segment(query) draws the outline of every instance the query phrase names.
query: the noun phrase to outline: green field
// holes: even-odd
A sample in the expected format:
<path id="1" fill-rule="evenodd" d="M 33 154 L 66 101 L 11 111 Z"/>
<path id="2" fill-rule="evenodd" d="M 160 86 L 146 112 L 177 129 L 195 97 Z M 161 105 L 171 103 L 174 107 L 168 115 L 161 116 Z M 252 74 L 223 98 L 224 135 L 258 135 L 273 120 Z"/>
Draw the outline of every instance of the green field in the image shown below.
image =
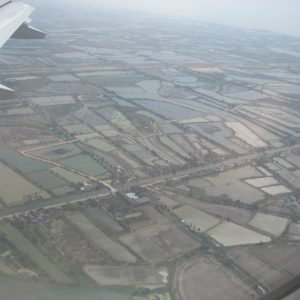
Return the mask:
<path id="1" fill-rule="evenodd" d="M 103 251 L 112 258 L 117 261 L 128 263 L 135 263 L 136 259 L 127 249 L 118 243 L 112 240 L 104 234 L 101 230 L 91 223 L 87 217 L 80 213 L 76 213 L 72 214 L 69 214 L 67 217 L 71 222 L 74 225 L 87 236 L 92 243 L 98 248 Z"/>
<path id="2" fill-rule="evenodd" d="M 114 108 L 112 107 L 104 107 L 98 112 L 103 115 L 105 119 L 109 120 L 111 123 L 120 129 L 124 130 L 126 132 L 133 134 L 137 134 L 138 132 L 134 125 L 120 112 Z"/>
<path id="3" fill-rule="evenodd" d="M 51 166 L 52 165 L 44 162 L 34 160 L 23 156 L 17 152 L 13 149 L 3 145 L 0 145 L 0 159 L 13 168 L 18 170 L 22 172 L 23 173 L 27 173 L 44 170 L 50 168 Z"/>
<path id="4" fill-rule="evenodd" d="M 60 161 L 61 164 L 77 170 L 92 176 L 96 176 L 101 175 L 107 172 L 107 171 L 103 166 L 98 163 L 92 158 L 90 156 L 86 155 L 82 154 L 84 155 L 79 155 L 66 159 Z"/>
<path id="5" fill-rule="evenodd" d="M 28 196 L 36 194 L 44 198 L 48 198 L 50 196 L 46 192 L 38 188 L 15 172 L 2 163 L 0 161 L 0 196 L 3 200 L 7 206 L 12 206 L 20 204 L 25 202 Z"/>
<path id="6" fill-rule="evenodd" d="M 168 137 L 166 136 L 162 136 L 161 138 L 160 136 L 160 141 L 169 148 L 176 153 L 186 158 L 190 158 L 190 156 L 182 149 L 176 144 Z"/>
<path id="7" fill-rule="evenodd" d="M 35 172 L 28 174 L 28 178 L 30 178 L 30 180 L 34 182 L 38 185 L 47 190 L 54 188 L 60 187 L 68 185 L 68 182 L 62 178 L 46 170 L 43 171 Z"/>
<path id="8" fill-rule="evenodd" d="M 74 189 L 72 187 L 68 186 L 61 186 L 63 187 L 58 187 L 51 190 L 52 193 L 56 196 L 63 196 L 72 192 L 74 192 Z"/>
<path id="9" fill-rule="evenodd" d="M 15 245 L 18 250 L 22 252 L 28 256 L 33 262 L 37 264 L 39 268 L 43 270 L 44 272 L 50 276 L 53 281 L 67 283 L 69 282 L 68 278 L 52 263 L 27 239 L 19 232 L 16 228 L 9 224 L 4 224 L 0 226 L 0 230 L 6 237 L 9 241 Z"/>
<path id="10" fill-rule="evenodd" d="M 82 152 L 80 148 L 78 148 L 74 143 L 72 144 L 66 144 L 53 147 L 40 150 L 32 151 L 30 154 L 34 156 L 40 157 L 48 160 L 55 161 L 67 158 L 71 156 L 77 155 L 81 153 Z"/>
<path id="11" fill-rule="evenodd" d="M 52 172 L 58 175 L 66 180 L 71 183 L 84 183 L 86 180 L 86 178 L 84 177 L 69 171 L 60 167 L 56 167 L 51 169 Z"/>
<path id="12" fill-rule="evenodd" d="M 116 147 L 110 144 L 103 140 L 99 139 L 92 139 L 88 141 L 87 140 L 87 144 L 98 150 L 106 152 L 116 151 Z"/>

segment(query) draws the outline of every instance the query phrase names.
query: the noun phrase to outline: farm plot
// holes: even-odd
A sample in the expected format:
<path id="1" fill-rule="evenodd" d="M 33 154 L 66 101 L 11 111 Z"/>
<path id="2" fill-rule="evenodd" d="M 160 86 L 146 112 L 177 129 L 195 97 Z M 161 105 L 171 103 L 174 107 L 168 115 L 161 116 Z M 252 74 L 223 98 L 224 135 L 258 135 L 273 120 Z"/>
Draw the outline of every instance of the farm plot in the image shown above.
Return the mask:
<path id="1" fill-rule="evenodd" d="M 192 146 L 192 144 L 188 142 L 184 135 L 174 134 L 172 134 L 171 137 L 177 145 L 180 145 L 183 150 L 187 153 L 192 154 L 190 153 L 194 154 L 196 153 L 196 149 Z"/>
<path id="2" fill-rule="evenodd" d="M 168 260 L 169 261 L 174 259 L 179 256 L 183 255 L 183 254 L 197 249 L 200 245 L 188 236 L 173 224 L 159 224 L 161 225 L 156 225 L 145 228 L 139 229 L 134 232 L 124 235 L 119 239 L 125 244 L 146 261 L 149 263 L 157 263 Z"/>
<path id="3" fill-rule="evenodd" d="M 104 140 L 102 139 L 91 139 L 86 142 L 89 146 L 90 146 L 96 149 L 104 152 L 108 152 L 115 151 L 116 149 L 116 147 L 114 145 L 110 144 Z"/>
<path id="4" fill-rule="evenodd" d="M 99 138 L 101 137 L 99 133 L 97 132 L 93 132 L 84 134 L 76 135 L 75 138 L 81 142 L 84 142 L 88 140 L 93 139 Z"/>
<path id="5" fill-rule="evenodd" d="M 51 218 L 43 227 L 47 234 L 52 240 L 59 251 L 65 256 L 80 263 L 100 263 L 103 259 L 103 253 L 94 247 L 79 231 L 74 228 L 70 222 L 63 218 Z"/>
<path id="6" fill-rule="evenodd" d="M 147 163 L 153 165 L 152 160 L 153 162 L 156 158 L 153 154 L 145 150 L 144 148 L 137 144 L 129 144 L 131 145 L 127 145 L 123 146 L 123 148 L 139 159 L 142 160 Z"/>
<path id="7" fill-rule="evenodd" d="M 23 156 L 14 150 L 6 146 L 2 145 L 0 145 L 0 159 L 8 165 L 15 169 L 16 169 L 23 173 L 28 173 L 36 171 L 39 171 L 47 169 L 51 167 L 51 164 L 50 164 L 43 162 L 34 160 L 27 157 Z"/>
<path id="8" fill-rule="evenodd" d="M 284 159 L 280 157 L 274 157 L 273 160 L 274 161 L 278 164 L 282 166 L 283 168 L 290 169 L 294 169 L 295 167 L 287 161 Z"/>
<path id="9" fill-rule="evenodd" d="M 209 196 L 221 196 L 225 194 L 229 196 L 234 201 L 240 200 L 242 202 L 250 204 L 254 203 L 265 198 L 264 194 L 260 191 L 248 185 L 241 181 L 244 178 L 249 178 L 254 177 L 261 176 L 261 173 L 257 171 L 257 170 L 250 166 L 246 166 L 232 170 L 221 173 L 215 177 L 207 177 L 204 179 L 198 179 L 192 180 L 188 183 L 191 187 L 200 188 L 204 189 Z"/>
<path id="10" fill-rule="evenodd" d="M 70 74 L 63 74 L 59 75 L 55 75 L 49 76 L 48 77 L 51 81 L 58 82 L 70 82 L 79 81 L 80 79 Z"/>
<path id="11" fill-rule="evenodd" d="M 150 206 L 145 206 L 140 209 L 141 212 L 145 215 L 147 220 L 132 224 L 130 227 L 130 229 L 134 231 L 138 229 L 145 228 L 155 225 L 159 225 L 160 224 L 162 225 L 170 223 L 170 222 L 167 218 L 157 211 L 154 207 Z"/>
<path id="12" fill-rule="evenodd" d="M 61 196 L 74 192 L 74 189 L 70 186 L 64 186 L 60 187 L 54 188 L 50 191 L 56 196 Z"/>
<path id="13" fill-rule="evenodd" d="M 78 183 L 83 183 L 87 181 L 85 177 L 79 175 L 67 170 L 60 167 L 57 167 L 50 169 L 50 171 L 58 175 L 68 181 L 68 182 L 77 184 Z"/>
<path id="14" fill-rule="evenodd" d="M 101 125 L 93 127 L 103 135 L 107 137 L 117 136 L 119 133 L 116 129 L 109 125 Z"/>
<path id="15" fill-rule="evenodd" d="M 72 156 L 80 154 L 81 152 L 80 148 L 73 144 L 64 144 L 66 145 L 61 145 L 47 148 L 39 150 L 31 151 L 30 154 L 37 157 L 50 160 L 55 161 L 66 158 Z"/>
<path id="16" fill-rule="evenodd" d="M 177 123 L 182 124 L 187 124 L 202 123 L 210 122 L 211 121 L 206 119 L 206 118 L 199 116 L 201 117 L 197 117 L 188 119 L 181 120 Z"/>
<path id="17" fill-rule="evenodd" d="M 102 226 L 109 230 L 110 230 L 115 233 L 120 233 L 124 231 L 123 227 L 107 213 L 103 210 L 100 209 L 96 207 L 92 207 L 94 208 L 89 208 L 88 207 L 87 212 L 95 222 L 99 222 L 101 225 Z"/>
<path id="18" fill-rule="evenodd" d="M 300 224 L 298 223 L 292 223 L 289 227 L 287 234 L 289 239 L 296 241 L 300 241 Z"/>
<path id="19" fill-rule="evenodd" d="M 273 267 L 265 263 L 254 256 L 250 254 L 245 250 L 237 248 L 233 248 L 228 251 L 228 256 L 232 259 L 240 266 L 260 282 L 260 284 L 270 290 L 275 288 L 281 285 L 289 279 L 289 276 L 284 272 L 277 270 L 275 266 Z"/>
<path id="20" fill-rule="evenodd" d="M 67 181 L 55 174 L 46 170 L 44 171 L 35 172 L 28 174 L 28 178 L 39 186 L 41 186 L 43 189 L 50 190 L 50 189 L 59 187 L 66 186 L 69 184 Z"/>
<path id="21" fill-rule="evenodd" d="M 93 127 L 106 124 L 106 121 L 99 115 L 93 112 L 89 109 L 85 107 L 83 108 L 82 108 L 73 113 L 74 117 L 75 117 L 80 120 L 84 123 L 91 127 Z"/>
<path id="22" fill-rule="evenodd" d="M 225 122 L 226 126 L 230 128 L 235 132 L 235 136 L 241 140 L 254 147 L 255 148 L 260 148 L 265 147 L 268 145 L 244 125 L 242 123 L 236 122 Z"/>
<path id="23" fill-rule="evenodd" d="M 257 213 L 249 223 L 249 225 L 250 225 L 258 229 L 270 234 L 278 237 L 279 236 L 284 232 L 288 224 L 288 219 L 286 218 L 270 215 L 265 214 L 261 213 Z"/>
<path id="24" fill-rule="evenodd" d="M 180 158 L 178 154 L 174 152 L 171 152 L 169 148 L 167 146 L 160 142 L 160 140 L 156 138 L 152 137 L 149 140 L 156 149 L 156 150 L 160 149 L 160 150 L 165 152 L 171 159 L 169 162 L 169 163 L 174 164 L 184 164 L 184 160 Z"/>
<path id="25" fill-rule="evenodd" d="M 195 204 L 196 207 L 206 212 L 236 223 L 241 224 L 246 224 L 250 220 L 252 215 L 251 211 L 246 210 L 241 208 L 215 204 L 203 203 L 198 201 L 197 205 Z"/>
<path id="26" fill-rule="evenodd" d="M 141 138 L 137 138 L 137 141 L 142 145 L 148 150 L 151 152 L 156 154 L 162 160 L 161 164 L 165 165 L 167 164 L 162 161 L 168 161 L 175 163 L 174 162 L 173 158 L 168 155 L 168 153 L 167 153 L 159 148 L 158 148 L 148 139 L 144 137 L 139 137 Z"/>
<path id="27" fill-rule="evenodd" d="M 300 263 L 300 244 L 294 244 L 290 245 L 284 241 L 283 243 L 276 243 L 271 246 L 269 245 L 265 245 L 253 246 L 247 247 L 247 252 L 255 257 L 260 260 L 268 264 L 290 276 L 290 279 L 295 276 L 299 275 Z"/>
<path id="28" fill-rule="evenodd" d="M 190 157 L 186 152 L 170 139 L 170 138 L 166 136 L 162 136 L 159 138 L 161 142 L 177 154 L 178 154 L 187 159 L 191 158 Z"/>
<path id="29" fill-rule="evenodd" d="M 60 161 L 61 164 L 85 173 L 89 175 L 94 176 L 102 175 L 107 172 L 107 170 L 93 159 L 90 156 L 82 154 L 82 155 L 73 156 L 73 157 L 66 159 Z"/>
<path id="30" fill-rule="evenodd" d="M 293 156 L 289 156 L 285 158 L 291 163 L 299 168 L 300 168 L 300 155 L 295 155 Z"/>
<path id="31" fill-rule="evenodd" d="M 77 123 L 79 124 L 74 124 L 65 126 L 63 127 L 66 131 L 72 135 L 78 135 L 85 134 L 93 132 L 93 130 L 86 125 L 82 123 Z"/>
<path id="32" fill-rule="evenodd" d="M 231 222 L 224 221 L 224 222 L 210 230 L 207 233 L 219 243 L 226 247 L 234 246 L 238 245 L 257 244 L 270 242 L 271 238 L 262 234 L 256 232 Z"/>
<path id="33" fill-rule="evenodd" d="M 138 134 L 138 131 L 134 126 L 121 112 L 117 110 L 112 107 L 106 107 L 99 110 L 99 113 L 104 116 L 105 120 L 106 119 L 118 128 L 122 130 L 131 134 Z"/>
<path id="34" fill-rule="evenodd" d="M 261 188 L 261 190 L 268 194 L 272 195 L 273 196 L 283 194 L 291 193 L 291 190 L 290 190 L 286 187 L 282 185 L 275 185 L 277 186 L 273 186 L 265 187 Z"/>
<path id="35" fill-rule="evenodd" d="M 9 224 L 1 225 L 0 229 L 3 234 L 5 234 L 6 238 L 16 246 L 18 250 L 26 254 L 33 262 L 37 264 L 40 269 L 51 277 L 51 279 L 57 282 L 63 282 L 68 283 L 69 281 L 67 277 L 52 263 L 28 240 L 19 232 L 16 228 Z"/>
<path id="36" fill-rule="evenodd" d="M 126 263 L 136 263 L 136 258 L 125 248 L 105 235 L 102 231 L 90 222 L 89 219 L 82 214 L 76 213 L 67 215 L 67 217 L 70 221 L 73 224 L 89 239 L 91 243 L 95 245 L 99 249 L 103 251 L 114 260 Z"/>
<path id="37" fill-rule="evenodd" d="M 245 182 L 254 187 L 260 188 L 261 187 L 269 186 L 278 184 L 278 181 L 272 177 L 260 177 L 262 178 L 257 178 L 249 179 L 245 180 Z"/>
<path id="38" fill-rule="evenodd" d="M 257 298 L 255 292 L 249 288 L 246 284 L 227 268 L 225 268 L 219 263 L 212 258 L 208 257 L 200 257 L 188 260 L 187 260 L 176 267 L 176 272 L 173 283 L 173 287 L 175 290 L 175 300 L 191 300 L 200 299 L 213 300 L 217 299 L 228 300 L 236 299 L 241 300 L 248 300 Z"/>
<path id="39" fill-rule="evenodd" d="M 201 133 L 202 135 L 208 139 L 215 141 L 215 143 L 221 145 L 227 149 L 239 154 L 246 154 L 247 152 L 247 144 L 242 141 L 238 139 L 234 139 L 237 141 L 230 140 L 233 138 L 234 134 L 233 130 L 225 126 L 225 124 L 221 122 L 213 122 L 209 123 L 188 124 L 189 127 L 196 131 Z"/>
<path id="40" fill-rule="evenodd" d="M 188 205 L 186 205 L 171 211 L 180 218 L 182 222 L 189 226 L 194 226 L 201 232 L 207 231 L 208 230 L 214 226 L 221 222 L 221 220 L 207 213 Z"/>
<path id="41" fill-rule="evenodd" d="M 280 170 L 275 170 L 275 173 L 279 176 L 285 181 L 287 182 L 296 189 L 300 189 L 300 170 L 292 171 L 285 169 L 278 169 Z M 274 190 L 277 192 L 281 191 L 281 187 L 278 191 Z M 284 191 L 288 192 L 284 189 L 283 191 Z"/>
<path id="42" fill-rule="evenodd" d="M 172 124 L 159 124 L 159 127 L 162 132 L 167 135 L 170 134 L 178 134 L 184 132 L 179 127 Z"/>
<path id="43" fill-rule="evenodd" d="M 84 265 L 83 269 L 87 275 L 91 277 L 97 283 L 102 286 L 127 286 L 140 287 L 145 286 L 149 288 L 157 288 L 164 287 L 166 284 L 164 276 L 159 272 L 167 273 L 166 269 L 161 269 L 161 270 L 149 267 L 141 266 L 128 266 L 124 267 L 120 266 L 111 266 L 89 265 Z"/>
<path id="44" fill-rule="evenodd" d="M 265 94 L 257 92 L 253 90 L 249 90 L 247 91 L 243 91 L 227 94 L 226 96 L 237 99 L 244 101 L 258 100 L 261 99 L 269 97 Z"/>
<path id="45" fill-rule="evenodd" d="M 47 198 L 50 196 L 46 192 L 35 186 L 31 183 L 12 170 L 2 163 L 0 161 L 0 197 L 4 200 L 5 205 L 10 206 L 21 204 L 27 200 L 28 200 L 33 196 L 39 196 L 43 198 Z"/>
<path id="46" fill-rule="evenodd" d="M 201 116 L 201 112 L 174 104 L 166 102 L 161 102 L 150 100 L 136 100 L 135 102 L 141 105 L 147 109 L 150 110 L 158 115 L 170 120 L 176 120 L 187 119 Z"/>
<path id="47" fill-rule="evenodd" d="M 49 96 L 45 97 L 37 97 L 31 98 L 31 101 L 38 105 L 45 106 L 57 105 L 70 104 L 74 104 L 76 103 L 72 96 L 68 96 Z"/>

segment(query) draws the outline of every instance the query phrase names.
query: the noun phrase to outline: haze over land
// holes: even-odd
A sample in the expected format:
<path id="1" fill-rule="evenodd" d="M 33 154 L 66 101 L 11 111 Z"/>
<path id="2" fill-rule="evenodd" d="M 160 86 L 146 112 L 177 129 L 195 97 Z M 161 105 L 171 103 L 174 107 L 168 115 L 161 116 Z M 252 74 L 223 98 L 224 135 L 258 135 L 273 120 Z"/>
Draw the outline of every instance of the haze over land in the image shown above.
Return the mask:
<path id="1" fill-rule="evenodd" d="M 83 6 L 91 10 L 96 7 L 101 9 L 106 8 L 111 8 L 119 10 L 138 11 L 178 17 L 190 18 L 213 23 L 241 27 L 266 30 L 300 37 L 300 20 L 298 16 L 300 9 L 300 2 L 296 0 L 201 0 L 166 0 L 162 1 L 158 0 L 113 0 L 109 1 L 99 0 L 74 1 L 68 0 L 55 0 L 45 5 L 64 6 L 71 11 L 75 7 Z M 40 6 L 43 1 L 32 0 L 31 3 Z"/>
<path id="2" fill-rule="evenodd" d="M 32 24 L 46 32 L 46 40 L 9 40 L 0 51 L 0 82 L 11 91 L 0 88 L 0 299 L 15 300 L 195 300 L 255 300 L 288 282 L 300 272 L 300 39 L 267 31 L 250 30 L 175 17 L 177 9 L 171 9 L 173 1 L 165 1 L 171 10 L 167 11 L 167 6 L 140 6 L 137 1 L 112 1 L 109 10 L 102 5 L 97 9 L 88 1 L 61 1 L 52 3 L 37 2 Z M 218 6 L 206 5 L 196 19 L 230 17 L 225 2 Z M 164 17 L 151 13 L 159 10 L 174 17 Z M 235 17 L 244 18 L 239 4 Z M 186 16 L 190 7 L 182 5 L 182 15 Z M 268 14 L 260 5 L 260 14 Z"/>

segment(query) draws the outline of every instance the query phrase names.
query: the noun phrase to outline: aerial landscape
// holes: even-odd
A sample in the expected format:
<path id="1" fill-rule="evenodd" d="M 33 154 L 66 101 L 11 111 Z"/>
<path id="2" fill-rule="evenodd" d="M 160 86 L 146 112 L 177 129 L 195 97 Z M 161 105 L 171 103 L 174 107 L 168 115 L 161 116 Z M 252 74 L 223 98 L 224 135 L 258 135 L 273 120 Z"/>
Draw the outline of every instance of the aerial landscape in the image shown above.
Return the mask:
<path id="1" fill-rule="evenodd" d="M 45 299 L 138 300 L 243 300 L 258 299 L 300 273 L 300 39 L 265 31 L 241 29 L 198 22 L 180 21 L 173 19 L 105 12 L 85 18 L 78 16 L 62 18 L 63 12 L 51 11 L 45 19 L 42 13 L 36 15 L 35 22 L 47 32 L 46 40 L 9 41 L 0 51 L 0 82 L 16 91 L 15 96 L 0 95 L 0 289 L 4 299 Z"/>

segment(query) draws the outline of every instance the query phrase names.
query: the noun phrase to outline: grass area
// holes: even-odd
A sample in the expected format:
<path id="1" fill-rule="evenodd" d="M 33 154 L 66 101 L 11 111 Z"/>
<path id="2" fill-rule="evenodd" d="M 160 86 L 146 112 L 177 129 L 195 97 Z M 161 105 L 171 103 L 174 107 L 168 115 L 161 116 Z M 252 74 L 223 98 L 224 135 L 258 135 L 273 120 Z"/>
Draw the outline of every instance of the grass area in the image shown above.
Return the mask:
<path id="1" fill-rule="evenodd" d="M 128 263 L 135 263 L 136 259 L 126 248 L 122 246 L 118 243 L 112 240 L 103 233 L 102 231 L 89 221 L 89 219 L 80 213 L 74 213 L 72 214 L 68 214 L 67 218 L 69 219 L 71 223 L 77 227 L 80 231 L 84 233 L 93 244 L 98 248 L 104 251 L 110 257 L 117 261 Z"/>
<path id="2" fill-rule="evenodd" d="M 17 152 L 13 149 L 2 144 L 1 146 L 0 144 L 0 159 L 13 168 L 18 170 L 23 173 L 27 173 L 44 170 L 49 168 L 53 165 L 43 162 L 34 160 L 23 156 Z"/>
<path id="3" fill-rule="evenodd" d="M 57 118 L 62 117 L 69 114 L 72 109 L 73 107 L 74 109 L 74 104 L 64 104 L 62 105 L 55 105 L 43 107 L 43 109 L 50 118 L 55 119 Z"/>
<path id="4" fill-rule="evenodd" d="M 0 196 L 3 200 L 7 206 L 12 206 L 20 204 L 24 202 L 29 199 L 29 197 L 33 195 L 37 195 L 43 198 L 47 198 L 50 196 L 46 192 L 38 188 L 15 172 L 2 163 L 0 161 Z"/>
<path id="5" fill-rule="evenodd" d="M 124 131 L 129 133 L 134 134 L 138 133 L 136 127 L 119 111 L 113 107 L 105 107 L 100 109 L 102 110 L 98 112 L 103 115 L 105 119 L 109 120 L 109 121 L 121 130 L 125 130 Z"/>
<path id="6" fill-rule="evenodd" d="M 57 161 L 63 159 L 69 158 L 69 157 L 81 154 L 82 150 L 74 143 L 70 144 L 66 144 L 62 145 L 54 146 L 50 148 L 40 149 L 42 150 L 31 151 L 31 155 L 39 157 L 45 159 L 53 161 Z"/>
<path id="7" fill-rule="evenodd" d="M 51 171 L 56 174 L 68 181 L 68 182 L 77 184 L 78 183 L 84 183 L 86 180 L 86 178 L 84 177 L 69 171 L 59 167 L 54 167 L 56 168 L 52 168 Z"/>
<path id="8" fill-rule="evenodd" d="M 60 162 L 61 164 L 77 170 L 85 173 L 92 176 L 96 176 L 105 174 L 107 171 L 105 168 L 88 155 L 82 154 L 83 155 L 78 155 L 70 158 L 61 160 Z"/>
<path id="9" fill-rule="evenodd" d="M 47 190 L 51 190 L 50 189 L 68 185 L 68 182 L 66 181 L 62 178 L 46 170 L 45 171 L 41 171 L 32 173 L 28 175 L 28 178 L 30 178 L 30 180 L 34 182 L 39 186 Z"/>
<path id="10" fill-rule="evenodd" d="M 152 124 L 153 122 L 151 118 L 147 116 L 138 114 L 133 108 L 128 108 L 120 106 L 118 106 L 118 108 L 128 119 L 138 130 L 141 130 L 148 133 L 153 133 L 153 129 Z"/>
<path id="11" fill-rule="evenodd" d="M 161 136 L 160 139 L 161 142 L 173 151 L 178 154 L 186 158 L 190 158 L 190 156 L 182 149 L 169 138 L 170 137 L 165 136 Z"/>
<path id="12" fill-rule="evenodd" d="M 9 224 L 3 224 L 0 228 L 1 232 L 4 233 L 7 239 L 16 246 L 17 249 L 27 255 L 33 262 L 37 264 L 40 269 L 50 276 L 53 281 L 65 283 L 69 283 L 68 278 L 52 263 L 27 239 L 19 232 L 16 228 Z"/>

